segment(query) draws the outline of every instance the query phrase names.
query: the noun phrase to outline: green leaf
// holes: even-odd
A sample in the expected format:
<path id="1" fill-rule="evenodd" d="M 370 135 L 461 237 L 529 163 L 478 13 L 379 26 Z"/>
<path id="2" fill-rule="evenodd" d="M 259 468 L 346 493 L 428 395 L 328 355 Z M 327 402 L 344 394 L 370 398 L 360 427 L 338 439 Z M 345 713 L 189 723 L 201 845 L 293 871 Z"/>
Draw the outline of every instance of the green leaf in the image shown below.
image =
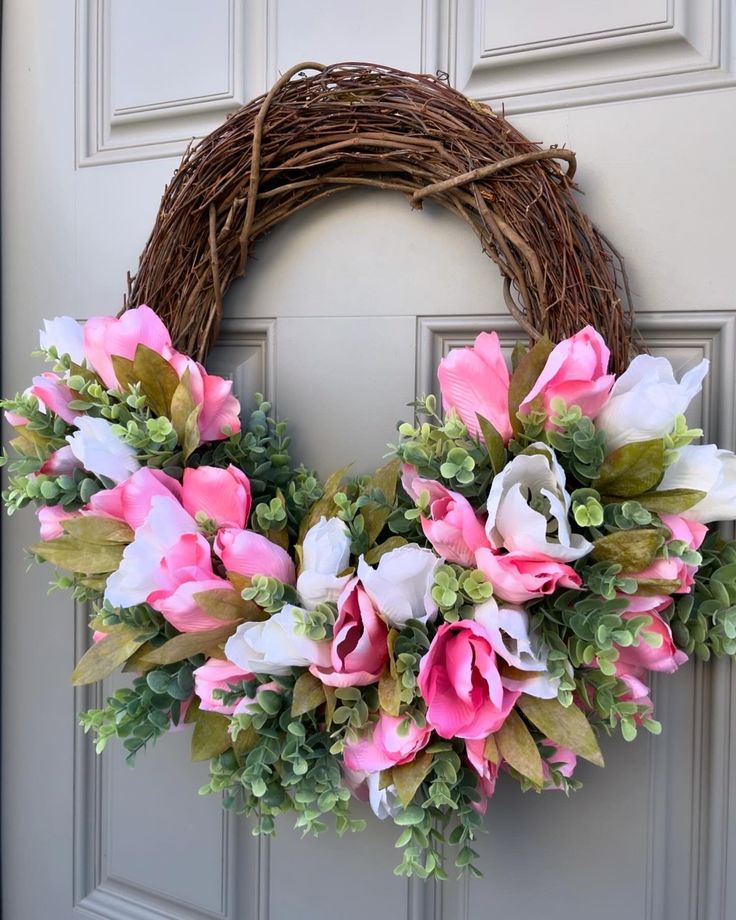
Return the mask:
<path id="1" fill-rule="evenodd" d="M 434 757 L 430 752 L 422 751 L 409 763 L 393 767 L 391 772 L 393 783 L 396 789 L 401 804 L 406 808 L 410 806 L 417 791 L 431 769 Z"/>
<path id="2" fill-rule="evenodd" d="M 416 805 L 411 805 L 403 811 L 395 815 L 393 819 L 395 824 L 399 826 L 413 826 L 423 823 L 425 816 L 425 811 L 420 807 Z"/>
<path id="3" fill-rule="evenodd" d="M 120 543 L 91 543 L 77 539 L 70 534 L 65 534 L 52 540 L 42 541 L 29 547 L 31 552 L 54 565 L 73 572 L 87 575 L 108 574 L 117 570 L 122 560 L 124 545 Z"/>
<path id="4" fill-rule="evenodd" d="M 398 678 L 392 675 L 389 670 L 385 670 L 380 678 L 378 686 L 379 707 L 388 714 L 395 717 L 399 715 L 401 703 L 401 685 Z"/>
<path id="5" fill-rule="evenodd" d="M 198 426 L 198 419 L 201 407 L 195 404 L 189 386 L 190 371 L 186 369 L 171 397 L 170 412 L 171 421 L 182 449 L 183 458 L 185 462 L 194 450 L 198 447 L 200 440 L 200 434 Z"/>
<path id="6" fill-rule="evenodd" d="M 381 505 L 370 503 L 363 507 L 361 512 L 365 525 L 365 531 L 369 545 L 375 542 L 382 530 L 392 510 L 395 498 L 401 463 L 400 458 L 396 458 L 377 470 L 370 481 L 369 488 L 380 489 L 386 499 L 386 505 Z"/>
<path id="7" fill-rule="evenodd" d="M 238 623 L 232 622 L 213 629 L 179 634 L 145 656 L 144 660 L 147 665 L 161 665 L 170 664 L 208 651 L 233 634 L 237 628 Z"/>
<path id="8" fill-rule="evenodd" d="M 407 541 L 404 537 L 398 536 L 392 536 L 380 544 L 365 553 L 364 558 L 367 563 L 371 565 L 375 565 L 379 561 L 382 556 L 396 548 L 406 545 Z"/>
<path id="9" fill-rule="evenodd" d="M 601 467 L 598 478 L 592 485 L 601 495 L 622 498 L 634 498 L 640 496 L 654 488 L 661 478 L 664 470 L 664 443 L 662 439 L 654 439 L 624 445 L 607 455 Z"/>
<path id="10" fill-rule="evenodd" d="M 305 515 L 300 528 L 298 543 L 302 544 L 306 532 L 323 517 L 330 518 L 336 516 L 337 510 L 333 500 L 340 488 L 340 484 L 350 467 L 350 464 L 332 473 L 325 483 L 323 496 L 312 506 L 309 514 Z"/>
<path id="11" fill-rule="evenodd" d="M 547 738 L 577 755 L 600 767 L 604 767 L 604 761 L 594 733 L 584 713 L 575 704 L 565 707 L 556 699 L 541 699 L 523 694 L 516 703 L 524 714 Z"/>
<path id="12" fill-rule="evenodd" d="M 229 732 L 229 719 L 220 714 L 199 709 L 197 713 L 191 744 L 191 757 L 193 761 L 203 761 L 219 755 L 234 745 Z"/>
<path id="13" fill-rule="evenodd" d="M 127 544 L 133 542 L 134 532 L 126 523 L 102 516 L 86 515 L 85 516 L 62 521 L 61 525 L 64 531 L 79 540 L 90 543 L 98 543 Z"/>
<path id="14" fill-rule="evenodd" d="M 501 756 L 496 741 L 493 735 L 489 735 L 485 740 L 484 751 L 484 758 L 495 765 L 500 764 Z"/>
<path id="15" fill-rule="evenodd" d="M 600 538 L 594 542 L 591 555 L 595 560 L 621 565 L 624 573 L 634 573 L 642 571 L 650 565 L 664 541 L 662 531 L 653 529 L 639 529 L 641 530 L 618 531 Z"/>
<path id="16" fill-rule="evenodd" d="M 252 601 L 246 601 L 235 589 L 223 588 L 194 593 L 192 597 L 195 603 L 208 615 L 216 619 L 230 622 L 259 621 L 267 618 L 267 614 Z"/>
<path id="17" fill-rule="evenodd" d="M 645 493 L 639 496 L 637 500 L 642 506 L 651 512 L 658 514 L 662 513 L 679 514 L 685 512 L 704 498 L 706 493 L 702 491 L 691 489 L 669 489 L 671 490 L 654 491 Z"/>
<path id="18" fill-rule="evenodd" d="M 133 371 L 138 381 L 150 407 L 159 416 L 169 416 L 173 396 L 179 385 L 179 378 L 173 367 L 157 352 L 140 343 L 136 349 L 133 365 Z"/>
<path id="19" fill-rule="evenodd" d="M 503 438 L 491 422 L 478 413 L 476 415 L 491 464 L 494 473 L 499 473 L 504 468 L 506 461 L 506 452 Z"/>
<path id="20" fill-rule="evenodd" d="M 542 760 L 535 742 L 527 727 L 513 708 L 499 730 L 494 736 L 499 751 L 504 760 L 519 773 L 529 779 L 535 786 L 542 787 L 544 780 Z"/>
<path id="21" fill-rule="evenodd" d="M 508 396 L 510 421 L 515 434 L 520 433 L 523 426 L 517 416 L 520 404 L 532 389 L 545 365 L 554 345 L 548 337 L 544 336 L 525 354 L 520 359 L 518 365 L 511 376 Z"/>
<path id="22" fill-rule="evenodd" d="M 134 369 L 134 362 L 127 358 L 116 355 L 111 355 L 111 362 L 121 391 L 126 392 L 128 388 L 139 382 L 139 381 Z"/>
<path id="23" fill-rule="evenodd" d="M 517 369 L 519 364 L 522 359 L 528 352 L 528 347 L 523 341 L 517 341 L 512 349 L 511 358 L 511 365 L 513 372 Z"/>
<path id="24" fill-rule="evenodd" d="M 320 680 L 312 675 L 309 671 L 305 671 L 297 679 L 293 687 L 291 713 L 292 717 L 298 717 L 317 708 L 326 700 L 324 688 Z"/>
<path id="25" fill-rule="evenodd" d="M 120 625 L 111 628 L 106 636 L 93 644 L 79 661 L 71 677 L 71 685 L 78 686 L 89 684 L 103 679 L 112 673 L 131 656 L 150 638 L 150 633 L 142 632 L 140 628 L 124 625 Z"/>

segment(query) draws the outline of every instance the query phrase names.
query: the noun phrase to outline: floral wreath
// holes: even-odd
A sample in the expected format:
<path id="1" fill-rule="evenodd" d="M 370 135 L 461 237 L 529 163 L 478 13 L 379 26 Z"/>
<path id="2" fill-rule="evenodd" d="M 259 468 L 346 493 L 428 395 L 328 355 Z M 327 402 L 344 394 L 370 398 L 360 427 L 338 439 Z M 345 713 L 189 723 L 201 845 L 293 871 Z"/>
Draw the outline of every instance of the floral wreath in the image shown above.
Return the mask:
<path id="1" fill-rule="evenodd" d="M 651 672 L 674 672 L 691 656 L 736 655 L 736 547 L 706 525 L 736 518 L 736 455 L 713 445 L 694 443 L 703 433 L 688 427 L 684 414 L 708 372 L 707 360 L 677 379 L 667 358 L 640 354 L 622 363 L 631 339 L 608 343 L 591 323 L 560 336 L 560 322 L 534 327 L 533 346 L 516 345 L 509 369 L 494 331 L 447 355 L 437 368 L 443 414 L 432 394 L 415 402 L 416 420 L 400 425 L 391 461 L 372 475 L 348 479 L 344 468 L 324 482 L 290 459 L 287 430 L 260 395 L 244 417 L 229 383 L 177 348 L 181 341 L 161 319 L 172 306 L 153 302 L 79 324 L 65 315 L 45 322 L 39 345 L 53 369 L 35 377 L 28 391 L 1 403 L 16 434 L 5 502 L 9 512 L 35 504 L 41 539 L 29 551 L 65 572 L 53 582 L 90 606 L 92 643 L 72 674 L 75 686 L 100 681 L 122 666 L 132 681 L 80 719 L 101 752 L 112 737 L 120 738 L 129 759 L 173 729 L 192 723 L 192 758 L 210 761 L 210 778 L 202 791 L 220 793 L 225 806 L 255 817 L 258 833 L 273 834 L 277 814 L 293 811 L 298 829 L 318 834 L 331 813 L 338 834 L 364 826 L 350 810 L 351 799 L 367 800 L 376 816 L 399 825 L 400 874 L 446 879 L 443 855 L 452 844 L 456 868 L 479 876 L 472 845 L 500 773 L 512 776 L 524 790 L 574 790 L 577 758 L 604 765 L 597 736 L 618 730 L 631 741 L 640 729 L 659 733 L 647 687 Z M 243 117 L 267 136 L 261 115 L 300 94 L 320 107 L 326 80 L 338 111 L 360 109 L 363 86 L 396 92 L 433 92 L 508 137 L 508 124 L 435 80 L 364 65 L 343 66 L 289 83 L 296 70 L 218 130 L 238 133 Z M 201 333 L 197 357 L 211 344 L 225 282 L 205 296 L 202 272 L 194 272 Z M 175 240 L 161 249 L 171 211 L 165 199 L 132 293 L 152 284 L 155 252 L 178 252 Z M 509 266 L 535 263 L 520 240 L 501 268 L 515 277 L 516 310 L 534 324 L 534 296 Z M 568 213 L 577 208 L 566 177 L 544 157 L 532 161 Z M 492 171 L 465 182 L 480 214 Z M 215 209 L 209 263 L 228 242 Z M 524 170 L 506 188 L 507 204 L 528 193 Z M 185 156 L 182 177 L 192 160 L 213 149 L 211 137 Z M 288 180 L 297 192 L 316 175 L 311 166 Z M 621 310 L 615 273 L 609 276 L 610 311 Z M 598 246 L 577 252 L 612 270 Z M 251 171 L 246 226 L 257 219 Z M 574 301 L 595 320 L 603 302 Z M 588 241 L 601 239 L 576 211 Z M 253 163 L 259 163 L 257 131 L 251 133 Z M 331 159 L 328 183 L 342 167 Z"/>

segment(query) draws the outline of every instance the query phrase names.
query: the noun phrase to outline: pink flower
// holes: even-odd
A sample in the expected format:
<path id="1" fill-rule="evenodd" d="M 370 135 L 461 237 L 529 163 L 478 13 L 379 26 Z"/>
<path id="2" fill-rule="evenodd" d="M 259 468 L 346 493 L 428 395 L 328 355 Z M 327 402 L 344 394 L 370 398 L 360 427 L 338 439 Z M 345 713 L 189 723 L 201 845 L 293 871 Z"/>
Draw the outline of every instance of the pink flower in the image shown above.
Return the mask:
<path id="1" fill-rule="evenodd" d="M 377 682 L 388 660 L 387 625 L 378 616 L 368 596 L 355 577 L 346 586 L 338 600 L 339 614 L 334 626 L 330 649 L 331 666 L 326 668 L 314 664 L 309 670 L 324 683 L 334 687 L 362 686 Z"/>
<path id="2" fill-rule="evenodd" d="M 69 402 L 75 399 L 76 395 L 61 379 L 57 374 L 50 372 L 45 372 L 33 378 L 34 385 L 30 388 L 30 392 L 47 412 L 53 412 L 69 424 L 73 424 L 82 413 L 69 408 Z"/>
<path id="3" fill-rule="evenodd" d="M 440 363 L 437 373 L 445 411 L 454 408 L 472 436 L 480 436 L 477 414 L 481 415 L 493 424 L 505 442 L 510 439 L 512 431 L 508 407 L 509 373 L 500 346 L 497 333 L 480 333 L 472 347 L 453 349 Z"/>
<path id="4" fill-rule="evenodd" d="M 240 432 L 241 428 L 240 417 L 240 403 L 232 393 L 232 382 L 221 377 L 208 374 L 202 365 L 188 357 L 175 351 L 167 358 L 181 379 L 185 372 L 189 370 L 188 385 L 194 404 L 201 407 L 197 422 L 202 442 L 219 440 Z"/>
<path id="5" fill-rule="evenodd" d="M 18 429 L 28 425 L 29 419 L 11 410 L 4 410 L 4 416 L 6 420 L 13 428 Z"/>
<path id="6" fill-rule="evenodd" d="M 453 623 L 444 623 L 438 630 L 427 653 L 421 660 L 418 681 L 419 690 L 427 705 L 427 722 L 444 738 L 481 739 L 498 730 L 505 720 L 520 694 L 503 687 L 497 664 L 496 654 L 489 633 L 479 624 L 469 619 Z"/>
<path id="7" fill-rule="evenodd" d="M 575 405 L 579 406 L 584 415 L 594 418 L 606 402 L 616 377 L 607 373 L 610 352 L 600 334 L 589 325 L 581 331 L 559 343 L 551 352 L 543 369 L 532 389 L 520 404 L 520 411 L 528 412 L 534 400 L 540 396 L 545 412 L 551 414 L 551 400 L 561 398 L 568 407 Z"/>
<path id="8" fill-rule="evenodd" d="M 653 704 L 649 695 L 649 687 L 640 679 L 646 675 L 646 670 L 639 668 L 627 672 L 619 659 L 616 663 L 616 676 L 627 686 L 627 692 L 620 697 L 621 700 L 633 702 L 645 708 L 642 714 L 633 716 L 635 721 L 640 724 L 643 717 L 651 716 L 653 712 Z"/>
<path id="9" fill-rule="evenodd" d="M 177 480 L 160 470 L 144 467 L 113 488 L 95 493 L 91 498 L 89 504 L 93 512 L 105 515 L 127 523 L 133 530 L 137 530 L 144 522 L 150 510 L 153 498 L 160 496 L 181 499 L 181 487 Z"/>
<path id="10" fill-rule="evenodd" d="M 520 603 L 554 593 L 559 588 L 580 588 L 582 583 L 580 576 L 567 564 L 542 556 L 528 555 L 521 552 L 496 553 L 486 548 L 479 548 L 475 554 L 475 564 L 486 576 L 492 584 L 496 596 L 511 603 Z"/>
<path id="11" fill-rule="evenodd" d="M 294 564 L 288 553 L 280 547 L 263 536 L 254 532 L 233 528 L 227 528 L 219 531 L 215 541 L 214 551 L 223 563 L 227 571 L 237 573 L 251 578 L 255 575 L 264 575 L 273 577 L 284 583 L 294 585 L 296 576 Z"/>
<path id="12" fill-rule="evenodd" d="M 182 503 L 186 511 L 194 517 L 200 512 L 204 513 L 208 519 L 214 520 L 219 527 L 227 527 L 241 529 L 245 527 L 251 509 L 251 488 L 247 476 L 231 464 L 226 470 L 208 466 L 184 469 L 182 488 Z"/>
<path id="13" fill-rule="evenodd" d="M 78 511 L 67 512 L 59 505 L 53 506 L 45 506 L 38 509 L 37 514 L 40 526 L 40 535 L 42 540 L 49 540 L 54 539 L 62 535 L 64 531 L 61 525 L 63 521 L 81 516 Z"/>
<path id="14" fill-rule="evenodd" d="M 431 733 L 429 728 L 419 728 L 409 717 L 394 717 L 381 712 L 378 720 L 370 734 L 365 734 L 356 741 L 348 741 L 345 746 L 343 756 L 346 767 L 351 770 L 359 770 L 373 773 L 398 765 L 410 762 L 429 741 Z"/>
<path id="15" fill-rule="evenodd" d="M 635 672 L 640 668 L 651 671 L 674 672 L 687 660 L 687 655 L 675 646 L 671 630 L 667 622 L 659 615 L 659 611 L 670 605 L 672 598 L 664 596 L 641 597 L 635 596 L 628 599 L 628 608 L 622 615 L 624 620 L 643 615 L 650 617 L 651 623 L 643 627 L 638 643 L 633 646 L 618 648 L 619 654 L 616 667 L 626 672 Z M 659 643 L 656 647 L 646 641 L 645 633 Z"/>
<path id="16" fill-rule="evenodd" d="M 543 746 L 553 749 L 553 754 L 543 761 L 542 767 L 545 783 L 545 788 L 552 789 L 562 789 L 563 787 L 552 782 L 552 778 L 549 763 L 551 763 L 555 770 L 565 778 L 570 778 L 573 774 L 577 764 L 577 757 L 573 752 L 557 744 L 549 739 L 544 739 Z"/>
<path id="17" fill-rule="evenodd" d="M 84 326 L 84 350 L 87 361 L 109 389 L 115 389 L 119 387 L 112 363 L 113 354 L 133 361 L 138 344 L 142 344 L 165 357 L 171 346 L 169 333 L 162 321 L 148 306 L 144 305 L 137 308 L 125 311 L 119 319 L 111 316 L 100 316 L 89 319 Z"/>
<path id="18" fill-rule="evenodd" d="M 39 473 L 51 476 L 55 476 L 70 473 L 77 469 L 82 467 L 81 463 L 75 456 L 70 446 L 66 445 L 50 454 L 39 469 Z"/>
<path id="19" fill-rule="evenodd" d="M 661 580 L 672 582 L 679 582 L 679 586 L 672 593 L 689 593 L 692 586 L 698 566 L 687 563 L 682 559 L 674 554 L 665 559 L 656 559 L 644 570 L 636 574 L 636 579 L 640 581 Z M 677 541 L 684 543 L 688 548 L 695 550 L 699 548 L 707 533 L 707 527 L 703 524 L 671 514 L 661 514 L 660 519 L 671 532 L 671 536 L 668 542 Z"/>
<path id="20" fill-rule="evenodd" d="M 430 505 L 430 518 L 422 516 L 421 525 L 425 536 L 439 556 L 448 561 L 469 567 L 474 565 L 474 552 L 481 547 L 490 548 L 484 525 L 466 498 L 458 493 L 449 490 L 439 482 L 418 477 L 414 467 L 405 464 L 402 471 L 402 483 L 407 494 L 417 501 L 423 491 L 429 493 Z"/>
<path id="21" fill-rule="evenodd" d="M 213 697 L 213 691 L 217 689 L 230 692 L 231 686 L 245 680 L 249 680 L 253 678 L 252 674 L 244 672 L 227 660 L 211 658 L 194 671 L 195 694 L 200 698 L 200 709 L 228 715 L 234 712 L 237 704 L 224 705 L 221 699 Z"/>
<path id="22" fill-rule="evenodd" d="M 472 804 L 479 813 L 484 814 L 487 808 L 487 801 L 494 793 L 500 764 L 494 764 L 485 757 L 485 749 L 486 739 L 466 739 L 465 744 L 466 755 L 470 765 L 477 774 L 479 779 L 479 791 L 482 797 L 480 802 Z"/>

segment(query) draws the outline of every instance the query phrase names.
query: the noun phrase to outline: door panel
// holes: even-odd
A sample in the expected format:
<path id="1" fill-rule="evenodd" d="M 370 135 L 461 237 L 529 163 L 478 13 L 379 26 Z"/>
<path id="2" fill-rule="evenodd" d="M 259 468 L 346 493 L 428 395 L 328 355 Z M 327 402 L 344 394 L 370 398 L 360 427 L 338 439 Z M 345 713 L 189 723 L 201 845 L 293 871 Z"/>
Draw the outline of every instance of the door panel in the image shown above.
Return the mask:
<path id="1" fill-rule="evenodd" d="M 3 5 L 3 393 L 27 384 L 28 360 L 44 315 L 114 312 L 155 216 L 160 194 L 189 138 L 206 132 L 298 59 L 371 59 L 412 70 L 446 71 L 459 89 L 484 100 L 504 99 L 518 128 L 542 144 L 564 143 L 577 151 L 586 209 L 628 261 L 642 331 L 653 349 L 683 369 L 708 356 L 713 372 L 692 414 L 711 440 L 734 447 L 736 310 L 730 266 L 736 194 L 729 151 L 735 140 L 731 8 L 725 1 L 622 4 L 613 12 L 573 2 L 561 17 L 539 0 L 503 10 L 488 0 L 376 0 L 371 5 L 333 0 L 193 0 L 148 4 L 123 0 L 78 0 L 74 3 L 6 1 Z M 509 782 L 499 782 L 479 845 L 484 880 L 426 886 L 393 877 L 395 828 L 372 820 L 362 836 L 303 841 L 283 820 L 274 841 L 256 841 L 245 821 L 222 813 L 217 800 L 197 797 L 207 766 L 187 762 L 188 729 L 163 740 L 129 771 L 118 747 L 98 758 L 75 724 L 75 711 L 97 704 L 100 689 L 71 691 L 67 678 L 88 637 L 85 612 L 57 593 L 46 596 L 46 572 L 27 569 L 22 549 L 36 538 L 30 513 L 3 520 L 3 916 L 10 920 L 200 918 L 251 920 L 390 918 L 468 920 L 500 915 L 645 920 L 722 920 L 736 912 L 736 785 L 730 779 L 736 759 L 736 712 L 731 665 L 689 666 L 654 687 L 657 712 L 666 727 L 662 737 L 603 741 L 607 770 L 582 767 L 583 790 L 571 797 L 523 795 Z M 294 429 L 294 455 L 325 474 L 353 460 L 356 473 L 375 468 L 414 396 L 436 388 L 435 367 L 441 356 L 492 326 L 509 347 L 518 333 L 504 308 L 499 277 L 469 229 L 435 206 L 413 212 L 401 195 L 355 192 L 316 205 L 275 230 L 254 252 L 247 276 L 229 291 L 220 342 L 209 360 L 213 371 L 231 374 L 243 402 L 262 391 Z M 165 72 L 150 50 L 165 41 Z"/>

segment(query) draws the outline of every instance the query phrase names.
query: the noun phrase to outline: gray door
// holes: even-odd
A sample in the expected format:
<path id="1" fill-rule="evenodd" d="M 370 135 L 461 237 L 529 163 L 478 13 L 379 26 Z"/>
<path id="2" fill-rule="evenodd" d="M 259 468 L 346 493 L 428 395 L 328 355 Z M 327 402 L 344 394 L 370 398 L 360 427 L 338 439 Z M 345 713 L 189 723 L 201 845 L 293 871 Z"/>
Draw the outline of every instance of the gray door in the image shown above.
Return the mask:
<path id="1" fill-rule="evenodd" d="M 125 280 L 150 229 L 162 190 L 189 136 L 204 134 L 296 60 L 375 60 L 414 70 L 447 71 L 455 86 L 480 99 L 503 102 L 522 132 L 545 144 L 562 143 L 577 150 L 587 209 L 628 260 L 642 329 L 652 347 L 683 369 L 708 355 L 714 369 L 693 416 L 720 445 L 733 448 L 736 334 L 733 261 L 734 42 L 728 0 L 622 0 L 618 3 L 469 0 L 310 0 L 33 0 L 7 0 L 3 5 L 3 392 L 24 387 L 41 318 L 66 311 L 80 317 L 118 309 Z M 67 678 L 86 639 L 85 613 L 59 594 L 47 596 L 45 572 L 27 569 L 21 548 L 35 538 L 29 513 L 4 522 L 2 588 L 3 895 L 5 920 L 212 918 L 239 920 L 422 918 L 470 920 L 499 916 L 613 920 L 724 920 L 736 913 L 736 727 L 732 670 L 728 664 L 690 665 L 654 687 L 662 737 L 604 741 L 605 771 L 582 765 L 583 790 L 573 796 L 523 794 L 502 781 L 485 818 L 488 832 L 479 842 L 484 880 L 427 886 L 394 878 L 394 828 L 372 821 L 362 836 L 302 841 L 285 823 L 270 843 L 253 839 L 245 822 L 224 816 L 217 801 L 196 796 L 207 766 L 187 762 L 187 731 L 166 738 L 130 771 L 114 746 L 99 760 L 75 726 L 75 711 L 95 704 L 97 690 L 73 693 Z M 467 229 L 433 208 L 413 213 L 401 197 L 355 193 L 298 215 L 258 247 L 247 278 L 231 290 L 213 367 L 233 374 L 241 399 L 263 389 L 295 429 L 294 453 L 325 474 L 353 459 L 357 469 L 375 468 L 414 395 L 434 388 L 434 368 L 441 355 L 491 326 L 510 344 L 517 334 L 504 309 L 499 278 Z"/>

